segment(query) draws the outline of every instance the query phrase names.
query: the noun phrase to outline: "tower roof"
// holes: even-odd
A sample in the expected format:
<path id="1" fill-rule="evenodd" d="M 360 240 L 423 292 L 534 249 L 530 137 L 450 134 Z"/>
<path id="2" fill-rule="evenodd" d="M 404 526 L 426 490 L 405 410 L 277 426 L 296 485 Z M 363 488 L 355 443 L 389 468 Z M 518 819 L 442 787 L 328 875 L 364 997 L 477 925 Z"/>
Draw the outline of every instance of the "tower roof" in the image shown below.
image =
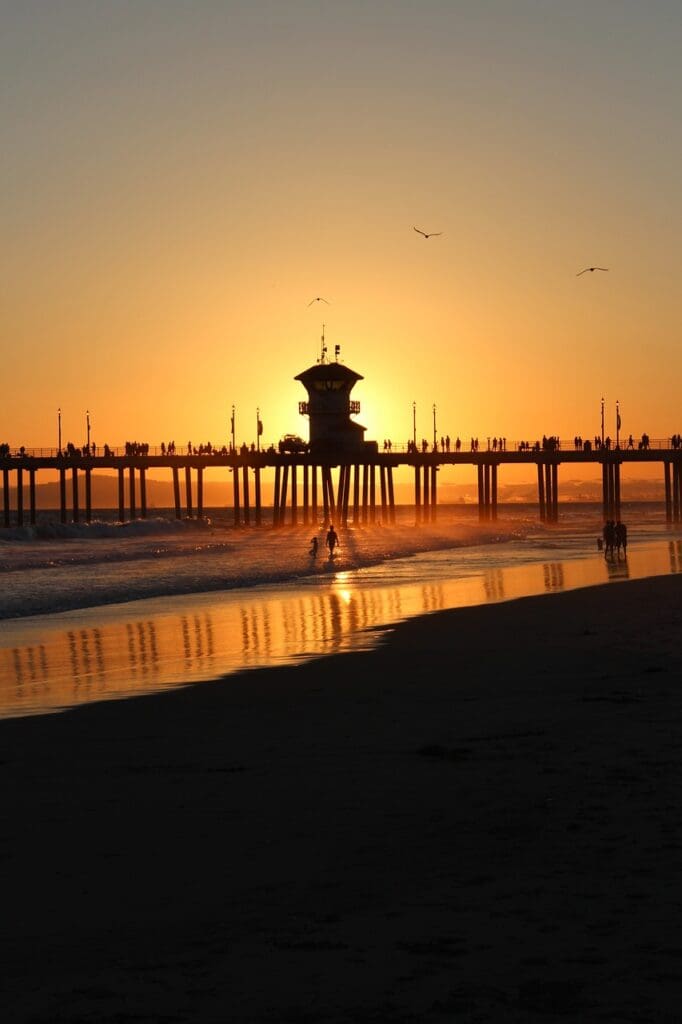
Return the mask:
<path id="1" fill-rule="evenodd" d="M 353 383 L 364 378 L 359 374 L 342 364 L 337 362 L 320 362 L 310 367 L 294 377 L 295 380 L 300 380 L 305 386 L 317 380 L 342 380 L 349 383 Z"/>

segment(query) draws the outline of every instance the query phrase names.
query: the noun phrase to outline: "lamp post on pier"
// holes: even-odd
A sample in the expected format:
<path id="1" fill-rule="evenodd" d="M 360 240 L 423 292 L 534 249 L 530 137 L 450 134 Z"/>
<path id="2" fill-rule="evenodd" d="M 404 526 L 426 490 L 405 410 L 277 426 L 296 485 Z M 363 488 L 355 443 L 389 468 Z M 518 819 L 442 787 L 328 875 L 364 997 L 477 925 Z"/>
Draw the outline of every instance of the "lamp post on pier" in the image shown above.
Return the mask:
<path id="1" fill-rule="evenodd" d="M 90 417 L 89 410 L 86 410 L 86 417 L 87 439 L 87 453 L 90 454 Z"/>
<path id="2" fill-rule="evenodd" d="M 437 450 L 437 440 L 436 417 L 436 405 L 434 402 L 433 407 L 433 446 L 434 450 Z"/>
<path id="3" fill-rule="evenodd" d="M 621 419 L 619 407 L 619 402 L 617 398 L 616 403 L 616 448 L 619 448 L 619 434 L 621 426 Z"/>
<path id="4" fill-rule="evenodd" d="M 263 430 L 263 425 L 260 419 L 260 411 L 258 406 L 257 408 L 257 440 L 256 442 L 257 452 L 260 452 L 260 438 L 262 434 Z"/>
<path id="5" fill-rule="evenodd" d="M 231 426 L 232 448 L 233 452 L 237 451 L 236 450 L 235 435 L 235 405 L 233 404 L 231 408 Z"/>
<path id="6" fill-rule="evenodd" d="M 416 451 L 416 401 L 413 401 L 412 405 L 413 407 L 413 450 Z"/>
<path id="7" fill-rule="evenodd" d="M 604 427 L 604 399 L 602 396 L 601 403 L 601 442 L 602 448 L 604 445 L 605 438 Z"/>
<path id="8" fill-rule="evenodd" d="M 57 413 L 58 411 L 58 452 L 61 453 L 62 447 L 61 419 L 61 408 L 58 408 Z"/>

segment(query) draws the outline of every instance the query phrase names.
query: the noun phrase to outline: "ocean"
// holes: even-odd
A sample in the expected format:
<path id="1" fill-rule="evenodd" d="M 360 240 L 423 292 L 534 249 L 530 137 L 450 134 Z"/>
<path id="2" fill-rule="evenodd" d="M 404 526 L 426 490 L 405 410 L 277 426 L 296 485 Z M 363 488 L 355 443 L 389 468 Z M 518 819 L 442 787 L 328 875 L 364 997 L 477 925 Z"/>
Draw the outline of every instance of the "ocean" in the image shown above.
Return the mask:
<path id="1" fill-rule="evenodd" d="M 606 559 L 596 546 L 602 523 L 600 504 L 560 504 L 559 524 L 543 524 L 534 505 L 500 505 L 498 520 L 479 523 L 476 505 L 438 506 L 437 521 L 417 524 L 413 507 L 398 506 L 396 524 L 338 528 L 341 545 L 333 561 L 326 556 L 322 523 L 278 528 L 235 527 L 224 509 L 206 510 L 206 520 L 176 520 L 170 510 L 150 519 L 118 524 L 113 510 L 99 514 L 92 524 L 59 524 L 54 513 L 42 513 L 36 526 L 0 531 L 0 717 L 59 712 L 92 701 L 124 699 L 183 685 L 208 684 L 236 672 L 371 647 L 399 620 L 448 608 L 494 602 L 682 571 L 682 528 L 666 523 L 662 503 L 624 503 L 621 513 L 629 532 L 627 557 Z M 313 534 L 321 541 L 317 557 L 308 553 Z"/>

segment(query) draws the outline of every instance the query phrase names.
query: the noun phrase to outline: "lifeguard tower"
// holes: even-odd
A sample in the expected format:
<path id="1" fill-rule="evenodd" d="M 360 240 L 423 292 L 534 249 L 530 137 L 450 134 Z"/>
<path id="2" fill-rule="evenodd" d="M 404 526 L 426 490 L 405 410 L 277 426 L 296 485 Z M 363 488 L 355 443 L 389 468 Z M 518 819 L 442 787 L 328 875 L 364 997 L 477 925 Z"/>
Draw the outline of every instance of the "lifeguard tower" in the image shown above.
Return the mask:
<path id="1" fill-rule="evenodd" d="M 360 402 L 350 399 L 350 394 L 357 381 L 364 379 L 361 375 L 339 362 L 340 344 L 334 346 L 334 361 L 329 361 L 325 342 L 323 325 L 320 357 L 315 365 L 298 374 L 294 379 L 301 381 L 308 394 L 308 401 L 299 403 L 299 413 L 309 417 L 309 449 L 312 455 L 337 456 L 360 456 L 378 452 L 377 442 L 364 441 L 365 427 L 351 420 L 351 416 L 360 413 Z"/>

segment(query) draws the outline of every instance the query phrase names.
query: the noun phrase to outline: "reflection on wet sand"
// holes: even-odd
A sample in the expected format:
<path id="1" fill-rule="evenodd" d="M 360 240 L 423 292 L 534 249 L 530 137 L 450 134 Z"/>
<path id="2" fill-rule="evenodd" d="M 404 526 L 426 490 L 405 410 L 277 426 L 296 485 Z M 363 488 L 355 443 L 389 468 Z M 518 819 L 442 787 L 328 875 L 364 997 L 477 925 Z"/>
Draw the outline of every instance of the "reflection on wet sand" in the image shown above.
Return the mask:
<path id="1" fill-rule="evenodd" d="M 609 579 L 627 579 L 630 577 L 629 564 L 627 559 L 606 559 L 605 562 L 607 569 Z"/>
<path id="2" fill-rule="evenodd" d="M 682 571 L 682 541 L 669 541 L 670 571 L 672 573 L 677 573 Z"/>
<path id="3" fill-rule="evenodd" d="M 483 581 L 486 597 L 488 601 L 495 601 L 504 600 L 505 596 L 504 587 L 504 570 L 499 569 L 489 570 L 485 572 Z"/>
<path id="4" fill-rule="evenodd" d="M 563 562 L 543 563 L 543 574 L 545 590 L 549 592 L 554 592 L 563 590 L 565 586 L 563 566 Z"/>
<path id="5" fill-rule="evenodd" d="M 305 591 L 268 589 L 247 593 L 229 592 L 123 605 L 106 613 L 103 609 L 0 623 L 0 718 L 57 710 L 87 702 L 127 697 L 224 676 L 236 671 L 368 647 L 375 643 L 380 629 L 405 618 L 468 605 L 490 603 L 623 579 L 682 571 L 682 540 L 629 551 L 627 559 L 610 560 L 599 557 L 489 569 L 462 579 L 385 587 L 365 584 L 361 573 L 338 573 L 323 586 Z"/>

